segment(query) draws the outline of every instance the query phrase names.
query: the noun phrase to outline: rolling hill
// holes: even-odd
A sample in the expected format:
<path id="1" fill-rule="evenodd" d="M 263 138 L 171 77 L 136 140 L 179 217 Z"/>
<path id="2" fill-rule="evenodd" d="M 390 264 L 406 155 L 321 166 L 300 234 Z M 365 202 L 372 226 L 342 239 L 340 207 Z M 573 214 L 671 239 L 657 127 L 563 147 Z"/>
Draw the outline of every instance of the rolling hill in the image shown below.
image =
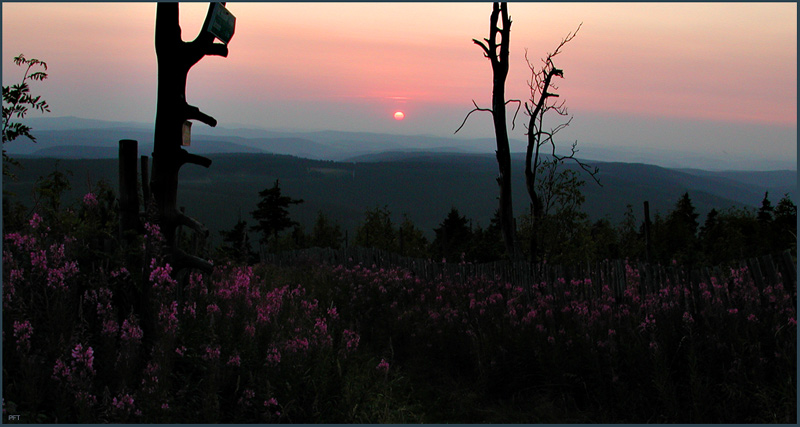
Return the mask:
<path id="1" fill-rule="evenodd" d="M 494 140 L 486 138 L 463 138 L 457 135 L 446 137 L 423 135 L 399 135 L 363 132 L 325 131 L 299 131 L 273 130 L 241 125 L 224 125 L 214 128 L 199 124 L 192 128 L 192 151 L 200 154 L 257 152 L 292 155 L 311 159 L 340 161 L 363 155 L 378 155 L 385 152 L 429 152 L 491 154 L 495 149 Z M 153 123 L 112 122 L 71 117 L 40 117 L 23 120 L 32 127 L 39 143 L 31 144 L 23 139 L 6 144 L 6 149 L 13 157 L 30 156 L 54 156 L 68 158 L 85 158 L 92 156 L 116 157 L 109 154 L 117 149 L 117 141 L 121 139 L 134 139 L 140 141 L 140 153 L 152 152 Z M 797 170 L 796 159 L 757 159 L 724 153 L 713 155 L 681 151 L 667 147 L 644 147 L 630 146 L 616 146 L 613 139 L 603 143 L 581 141 L 578 147 L 580 157 L 597 161 L 652 164 L 668 168 L 688 168 L 717 171 L 734 170 Z M 512 136 L 510 146 L 512 152 L 525 152 L 526 143 Z M 60 151 L 50 151 L 57 145 Z"/>

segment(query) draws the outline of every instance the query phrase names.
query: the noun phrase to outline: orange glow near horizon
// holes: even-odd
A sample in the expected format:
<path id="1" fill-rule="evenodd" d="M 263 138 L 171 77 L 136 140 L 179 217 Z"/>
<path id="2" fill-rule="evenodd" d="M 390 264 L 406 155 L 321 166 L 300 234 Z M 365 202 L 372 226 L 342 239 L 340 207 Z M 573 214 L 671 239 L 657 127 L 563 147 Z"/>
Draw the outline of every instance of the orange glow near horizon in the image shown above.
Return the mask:
<path id="1" fill-rule="evenodd" d="M 283 105 L 317 103 L 323 111 L 341 108 L 330 122 L 358 126 L 361 112 L 375 110 L 376 118 L 399 108 L 428 112 L 423 123 L 421 114 L 413 114 L 419 126 L 441 123 L 433 114 L 463 117 L 475 101 L 480 107 L 490 107 L 492 68 L 472 39 L 487 37 L 490 3 L 228 3 L 228 8 L 238 19 L 228 58 L 207 57 L 192 69 L 187 86 L 188 101 L 214 113 L 219 121 L 271 124 L 272 115 L 258 111 L 276 111 Z M 596 113 L 797 127 L 797 5 L 793 3 L 770 4 L 672 3 L 514 3 L 509 6 L 512 21 L 511 64 L 506 87 L 507 99 L 527 100 L 530 72 L 524 60 L 525 49 L 534 65 L 582 22 L 579 34 L 556 59 L 566 78 L 557 82 L 561 96 L 573 114 Z M 11 60 L 19 52 L 47 61 L 51 77 L 39 86 L 56 114 L 123 120 L 152 120 L 157 72 L 153 40 L 156 5 L 151 3 L 3 3 L 3 84 L 12 83 L 17 71 Z M 183 40 L 192 40 L 200 29 L 208 5 L 201 3 L 180 4 Z M 458 127 L 459 119 L 445 128 Z"/>

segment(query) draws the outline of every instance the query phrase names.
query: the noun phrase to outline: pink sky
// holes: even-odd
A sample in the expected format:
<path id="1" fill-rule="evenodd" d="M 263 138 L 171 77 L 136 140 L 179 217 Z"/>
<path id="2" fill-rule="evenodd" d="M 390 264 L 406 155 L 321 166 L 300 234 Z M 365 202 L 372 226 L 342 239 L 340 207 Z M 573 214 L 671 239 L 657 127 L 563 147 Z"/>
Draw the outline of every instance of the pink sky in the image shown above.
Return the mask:
<path id="1" fill-rule="evenodd" d="M 457 128 L 473 101 L 488 107 L 491 90 L 490 64 L 470 39 L 487 37 L 490 3 L 227 3 L 237 20 L 228 58 L 206 57 L 190 71 L 186 98 L 225 125 L 244 124 L 272 128 L 352 130 L 411 134 L 450 135 Z M 535 63 L 582 22 L 580 33 L 564 50 L 557 63 L 566 72 L 559 91 L 578 124 L 583 117 L 602 128 L 604 116 L 626 121 L 638 118 L 678 124 L 682 121 L 703 122 L 716 126 L 752 125 L 759 135 L 773 128 L 783 133 L 767 136 L 775 155 L 796 157 L 797 75 L 797 7 L 795 3 L 619 3 L 512 3 L 511 66 L 507 87 L 508 98 L 527 98 L 528 69 L 523 57 L 526 47 Z M 13 83 L 20 75 L 11 60 L 18 53 L 48 61 L 50 78 L 34 88 L 52 104 L 52 115 L 147 122 L 154 118 L 157 70 L 153 42 L 155 5 L 150 3 L 3 3 L 3 85 Z M 181 17 L 184 39 L 193 39 L 202 24 L 207 4 L 181 4 Z M 601 129 L 579 129 L 571 138 L 592 143 L 592 134 L 601 134 L 620 145 L 638 143 L 613 136 L 614 120 Z M 492 135 L 490 118 L 474 116 L 460 134 L 466 137 Z M 748 141 L 703 141 L 745 151 Z M 396 109 L 407 113 L 401 123 L 391 118 Z M 525 138 L 521 120 L 512 138 Z M 683 141 L 684 146 L 698 145 L 698 141 Z"/>

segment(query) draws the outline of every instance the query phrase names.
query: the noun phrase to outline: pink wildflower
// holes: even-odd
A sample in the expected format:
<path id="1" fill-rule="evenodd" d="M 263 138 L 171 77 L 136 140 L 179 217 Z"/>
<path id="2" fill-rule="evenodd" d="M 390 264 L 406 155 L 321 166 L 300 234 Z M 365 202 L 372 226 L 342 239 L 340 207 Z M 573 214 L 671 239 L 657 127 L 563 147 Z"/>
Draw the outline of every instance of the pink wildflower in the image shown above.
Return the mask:
<path id="1" fill-rule="evenodd" d="M 315 323 L 315 331 L 320 334 L 326 334 L 327 332 L 327 326 L 326 322 L 324 318 L 316 318 Z"/>
<path id="2" fill-rule="evenodd" d="M 32 217 L 29 221 L 29 224 L 31 228 L 36 229 L 38 228 L 42 221 L 42 217 L 37 214 L 39 213 L 34 213 Z"/>
<path id="3" fill-rule="evenodd" d="M 126 319 L 123 321 L 122 328 L 121 337 L 123 341 L 128 341 L 137 342 L 141 340 L 143 335 L 143 331 L 133 319 L 130 320 Z"/>
<path id="4" fill-rule="evenodd" d="M 96 197 L 93 193 L 89 192 L 83 198 L 83 203 L 88 207 L 93 207 L 98 205 L 98 201 Z"/>
<path id="5" fill-rule="evenodd" d="M 281 354 L 277 348 L 273 347 L 271 347 L 268 351 L 268 353 L 266 357 L 267 363 L 267 364 L 271 366 L 275 366 L 279 364 L 281 360 Z"/>
<path id="6" fill-rule="evenodd" d="M 23 322 L 13 321 L 13 334 L 17 339 L 17 344 L 16 348 L 20 351 L 30 351 L 30 339 L 33 332 L 33 328 L 30 322 L 26 320 Z"/>
<path id="7" fill-rule="evenodd" d="M 286 350 L 290 351 L 294 353 L 307 351 L 309 347 L 309 342 L 307 338 L 301 337 L 303 338 L 297 338 L 289 340 L 286 344 Z"/>
<path id="8" fill-rule="evenodd" d="M 150 282 L 152 283 L 154 288 L 164 287 L 169 290 L 178 283 L 171 277 L 172 271 L 172 267 L 168 263 L 163 266 L 156 266 L 156 259 L 152 258 L 150 263 L 151 273 L 149 277 Z"/>
<path id="9" fill-rule="evenodd" d="M 43 270 L 47 270 L 47 254 L 45 250 L 40 250 L 38 251 L 34 251 L 30 253 L 31 261 L 31 265 L 34 267 L 38 267 Z"/>
<path id="10" fill-rule="evenodd" d="M 227 365 L 232 366 L 237 366 L 237 367 L 241 365 L 241 359 L 238 353 L 229 358 Z"/>
<path id="11" fill-rule="evenodd" d="M 206 346 L 205 353 L 207 353 L 201 357 L 206 360 L 216 360 L 220 358 L 220 352 L 221 354 L 220 348 L 219 346 L 212 348 L 210 346 Z"/>
<path id="12" fill-rule="evenodd" d="M 151 238 L 157 241 L 163 239 L 163 235 L 161 233 L 159 225 L 149 223 L 145 223 L 144 226 L 147 234 L 145 236 L 146 240 Z"/>
<path id="13" fill-rule="evenodd" d="M 75 394 L 76 402 L 86 405 L 91 406 L 97 403 L 97 399 L 96 396 L 85 391 L 80 391 Z"/>
<path id="14" fill-rule="evenodd" d="M 134 400 L 132 396 L 125 394 L 124 396 L 120 396 L 119 399 L 116 397 L 112 399 L 112 404 L 115 408 L 129 412 L 134 408 Z"/>
<path id="15" fill-rule="evenodd" d="M 385 359 L 381 359 L 380 363 L 377 365 L 376 369 L 385 373 L 387 373 L 389 369 L 389 364 Z"/>
<path id="16" fill-rule="evenodd" d="M 81 344 L 77 344 L 75 348 L 72 351 L 71 355 L 75 362 L 80 362 L 90 370 L 90 372 L 94 372 L 93 365 L 94 360 L 92 347 L 87 347 L 85 350 Z"/>
<path id="17" fill-rule="evenodd" d="M 70 380 L 72 371 L 71 368 L 67 365 L 59 358 L 56 362 L 54 366 L 52 378 L 58 380 L 65 379 Z"/>
<path id="18" fill-rule="evenodd" d="M 345 329 L 343 332 L 343 340 L 345 341 L 346 351 L 354 351 L 358 347 L 360 340 L 360 336 L 356 332 Z"/>
<path id="19" fill-rule="evenodd" d="M 122 277 L 125 278 L 129 276 L 130 274 L 128 270 L 124 267 L 122 267 L 118 269 L 111 272 L 110 274 L 112 278 Z"/>
<path id="20" fill-rule="evenodd" d="M 159 320 L 163 323 L 165 333 L 175 333 L 178 327 L 177 308 L 177 301 L 173 301 L 169 306 L 162 304 L 159 314 Z"/>
<path id="21" fill-rule="evenodd" d="M 117 322 L 113 319 L 109 319 L 103 323 L 103 328 L 101 332 L 102 335 L 112 337 L 116 335 L 119 330 L 119 326 Z"/>
<path id="22" fill-rule="evenodd" d="M 183 314 L 187 316 L 187 314 L 193 318 L 196 318 L 196 302 L 192 302 L 192 304 L 186 304 L 183 309 Z"/>

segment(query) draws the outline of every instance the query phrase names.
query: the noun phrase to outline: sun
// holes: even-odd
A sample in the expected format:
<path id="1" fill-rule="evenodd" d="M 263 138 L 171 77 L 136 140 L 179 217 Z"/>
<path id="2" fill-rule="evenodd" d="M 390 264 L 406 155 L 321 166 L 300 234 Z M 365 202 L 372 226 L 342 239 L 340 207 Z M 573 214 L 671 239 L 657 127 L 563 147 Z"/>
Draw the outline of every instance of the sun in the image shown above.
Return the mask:
<path id="1" fill-rule="evenodd" d="M 400 121 L 404 119 L 405 115 L 402 111 L 396 111 L 393 116 L 395 120 L 396 120 Z"/>

